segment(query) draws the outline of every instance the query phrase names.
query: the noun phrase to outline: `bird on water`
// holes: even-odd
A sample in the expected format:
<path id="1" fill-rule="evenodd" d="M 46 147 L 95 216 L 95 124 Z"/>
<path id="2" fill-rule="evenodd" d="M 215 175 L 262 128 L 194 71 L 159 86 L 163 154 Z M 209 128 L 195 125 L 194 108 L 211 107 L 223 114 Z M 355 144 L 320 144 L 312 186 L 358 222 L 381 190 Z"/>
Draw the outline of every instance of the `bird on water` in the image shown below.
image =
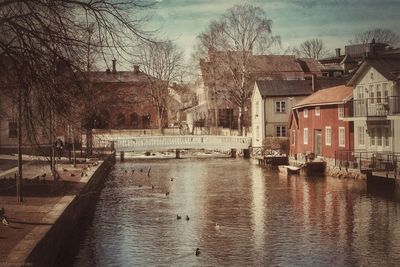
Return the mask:
<path id="1" fill-rule="evenodd" d="M 190 219 L 188 215 L 186 215 L 186 220 L 189 221 Z"/>
<path id="2" fill-rule="evenodd" d="M 180 220 L 181 218 L 181 216 L 177 215 L 177 220 Z"/>
<path id="3" fill-rule="evenodd" d="M 197 248 L 195 254 L 197 256 L 201 255 L 200 254 L 200 250 L 201 249 Z"/>

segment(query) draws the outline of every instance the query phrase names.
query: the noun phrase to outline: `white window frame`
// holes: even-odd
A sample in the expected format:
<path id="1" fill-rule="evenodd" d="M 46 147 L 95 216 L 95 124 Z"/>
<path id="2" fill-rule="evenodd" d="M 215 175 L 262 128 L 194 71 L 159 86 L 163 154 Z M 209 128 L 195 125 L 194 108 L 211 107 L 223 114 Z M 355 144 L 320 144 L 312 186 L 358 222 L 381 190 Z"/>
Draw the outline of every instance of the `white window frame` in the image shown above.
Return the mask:
<path id="1" fill-rule="evenodd" d="M 371 147 L 375 147 L 376 146 L 376 142 L 375 135 L 376 137 L 375 128 L 371 128 L 369 129 L 370 141 L 370 145 Z"/>
<path id="2" fill-rule="evenodd" d="M 303 131 L 303 143 L 304 145 L 308 145 L 308 128 L 304 128 Z"/>
<path id="3" fill-rule="evenodd" d="M 378 147 L 382 147 L 383 145 L 383 129 L 381 127 L 377 127 L 376 130 L 377 134 L 376 132 L 376 138 L 377 136 L 376 144 Z"/>
<path id="4" fill-rule="evenodd" d="M 344 117 L 344 106 L 343 104 L 339 104 L 338 107 L 338 117 L 339 119 L 343 119 Z"/>
<path id="5" fill-rule="evenodd" d="M 286 101 L 282 100 L 278 100 L 280 101 L 275 101 L 275 113 L 286 113 Z"/>
<path id="6" fill-rule="evenodd" d="M 332 135 L 331 126 L 326 126 L 325 129 L 325 145 L 327 146 L 331 146 Z"/>
<path id="7" fill-rule="evenodd" d="M 382 95 L 381 84 L 376 84 L 376 103 L 378 103 L 378 104 L 383 102 L 382 99 Z"/>
<path id="8" fill-rule="evenodd" d="M 287 129 L 285 125 L 277 125 L 275 128 L 275 132 L 277 137 L 287 137 Z M 282 135 L 283 131 L 284 128 L 284 133 L 286 134 Z M 278 133 L 278 128 L 279 130 L 279 136 Z"/>
<path id="9" fill-rule="evenodd" d="M 384 135 L 383 138 L 384 136 L 383 144 L 385 147 L 389 147 L 390 145 L 390 129 L 387 127 L 385 127 L 383 133 L 384 131 Z"/>
<path id="10" fill-rule="evenodd" d="M 315 116 L 320 116 L 320 107 L 318 106 L 316 107 L 315 108 Z"/>
<path id="11" fill-rule="evenodd" d="M 339 127 L 338 130 L 339 147 L 345 147 L 345 127 Z"/>
<path id="12" fill-rule="evenodd" d="M 357 128 L 358 134 L 358 145 L 361 146 L 365 146 L 365 131 L 364 126 L 360 126 Z"/>
<path id="13" fill-rule="evenodd" d="M 358 86 L 357 87 L 358 92 L 357 99 L 357 100 L 361 100 L 364 99 L 364 93 L 363 91 L 364 89 L 362 85 Z"/>
<path id="14" fill-rule="evenodd" d="M 303 111 L 303 116 L 304 118 L 308 118 L 308 110 L 306 107 Z"/>

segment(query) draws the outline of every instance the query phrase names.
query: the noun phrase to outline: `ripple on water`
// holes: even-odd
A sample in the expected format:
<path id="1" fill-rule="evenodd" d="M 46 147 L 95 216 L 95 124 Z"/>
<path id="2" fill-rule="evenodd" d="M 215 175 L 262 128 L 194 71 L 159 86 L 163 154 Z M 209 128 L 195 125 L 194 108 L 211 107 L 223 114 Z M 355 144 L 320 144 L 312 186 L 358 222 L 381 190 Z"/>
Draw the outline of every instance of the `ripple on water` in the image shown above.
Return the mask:
<path id="1" fill-rule="evenodd" d="M 367 191 L 362 181 L 309 178 L 298 176 L 288 178 L 279 176 L 277 172 L 260 168 L 251 161 L 225 159 L 127 161 L 117 164 L 106 183 L 97 203 L 93 220 L 87 231 L 74 262 L 74 266 L 192 266 L 217 265 L 232 266 L 265 265 L 296 266 L 309 266 L 400 265 L 400 207 L 396 193 L 385 194 Z M 140 173 L 140 169 L 146 170 L 151 166 L 151 174 L 149 178 L 146 172 Z M 198 246 L 202 253 L 197 258 L 194 254 Z M 219 231 L 215 227 L 215 222 L 220 225 Z M 177 214 L 182 216 L 181 220 L 176 219 Z M 186 215 L 190 217 L 189 221 L 184 220 Z"/>

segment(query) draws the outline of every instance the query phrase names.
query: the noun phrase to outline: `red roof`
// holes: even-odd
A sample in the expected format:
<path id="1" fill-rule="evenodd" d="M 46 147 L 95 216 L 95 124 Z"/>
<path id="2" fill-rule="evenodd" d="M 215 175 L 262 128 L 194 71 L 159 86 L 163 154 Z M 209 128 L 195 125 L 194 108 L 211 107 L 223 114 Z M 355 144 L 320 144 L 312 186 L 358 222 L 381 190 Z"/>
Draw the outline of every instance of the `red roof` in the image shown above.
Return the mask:
<path id="1" fill-rule="evenodd" d="M 339 85 L 341 86 L 332 87 L 320 90 L 312 94 L 304 99 L 294 106 L 294 108 L 298 108 L 307 106 L 324 105 L 335 104 L 342 103 L 351 98 L 352 96 L 353 87 L 343 85 Z"/>

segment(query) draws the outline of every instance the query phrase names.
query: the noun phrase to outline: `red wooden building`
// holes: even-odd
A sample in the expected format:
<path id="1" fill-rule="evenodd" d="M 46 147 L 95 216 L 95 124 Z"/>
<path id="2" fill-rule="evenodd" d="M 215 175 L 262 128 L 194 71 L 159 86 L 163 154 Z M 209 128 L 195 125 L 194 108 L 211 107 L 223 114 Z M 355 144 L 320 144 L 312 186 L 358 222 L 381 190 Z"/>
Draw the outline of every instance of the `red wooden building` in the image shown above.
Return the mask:
<path id="1" fill-rule="evenodd" d="M 335 158 L 335 151 L 342 150 L 352 150 L 354 147 L 354 127 L 352 122 L 344 121 L 345 113 L 347 113 L 345 103 L 352 99 L 352 87 L 342 85 L 321 90 L 307 97 L 293 107 L 289 119 L 290 151 L 290 156 L 297 158 L 299 160 L 304 160 L 306 155 L 314 153 L 316 157 L 322 157 L 328 161 Z"/>

